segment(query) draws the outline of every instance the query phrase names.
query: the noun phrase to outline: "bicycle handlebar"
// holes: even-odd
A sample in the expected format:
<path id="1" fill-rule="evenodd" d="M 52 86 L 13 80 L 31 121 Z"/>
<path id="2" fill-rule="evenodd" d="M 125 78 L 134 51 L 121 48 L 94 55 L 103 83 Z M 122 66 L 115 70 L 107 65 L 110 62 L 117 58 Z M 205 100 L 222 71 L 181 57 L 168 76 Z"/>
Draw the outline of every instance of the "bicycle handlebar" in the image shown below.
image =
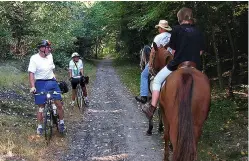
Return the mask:
<path id="1" fill-rule="evenodd" d="M 59 91 L 49 91 L 47 92 L 41 92 L 33 94 L 35 95 L 40 95 L 53 94 L 61 94 L 61 92 Z"/>

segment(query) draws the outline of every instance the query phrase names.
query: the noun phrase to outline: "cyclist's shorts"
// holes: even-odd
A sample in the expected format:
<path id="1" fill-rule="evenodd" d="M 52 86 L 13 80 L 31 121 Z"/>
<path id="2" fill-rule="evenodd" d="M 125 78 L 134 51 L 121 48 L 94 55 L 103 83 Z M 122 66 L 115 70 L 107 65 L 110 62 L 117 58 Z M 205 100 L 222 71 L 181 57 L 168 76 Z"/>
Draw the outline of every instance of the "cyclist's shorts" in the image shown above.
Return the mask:
<path id="1" fill-rule="evenodd" d="M 71 82 L 72 88 L 72 89 L 76 89 L 77 86 L 80 82 L 81 87 L 85 87 L 85 84 L 82 80 L 82 78 L 72 78 Z"/>
<path id="2" fill-rule="evenodd" d="M 45 92 L 53 91 L 60 92 L 61 92 L 60 88 L 59 88 L 58 84 L 55 79 L 50 79 L 52 80 L 36 80 L 35 85 L 36 89 L 36 93 Z M 38 105 L 45 104 L 46 102 L 46 95 L 35 95 L 35 104 Z M 60 100 L 62 99 L 61 94 L 51 94 L 51 98 L 53 98 L 55 100 Z"/>

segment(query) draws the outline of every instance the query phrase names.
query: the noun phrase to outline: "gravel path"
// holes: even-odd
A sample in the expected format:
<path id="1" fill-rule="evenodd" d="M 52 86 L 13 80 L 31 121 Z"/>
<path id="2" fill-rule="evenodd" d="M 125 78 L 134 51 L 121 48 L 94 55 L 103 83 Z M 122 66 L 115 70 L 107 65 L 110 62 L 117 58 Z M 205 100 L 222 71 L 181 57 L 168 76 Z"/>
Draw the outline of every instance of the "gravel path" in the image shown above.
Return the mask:
<path id="1" fill-rule="evenodd" d="M 89 161 L 93 160 L 100 161 L 157 161 L 162 160 L 163 154 L 163 145 L 162 134 L 158 134 L 155 129 L 152 136 L 146 136 L 145 134 L 148 126 L 147 119 L 141 111 L 137 103 L 134 98 L 123 85 L 122 85 L 118 76 L 111 64 L 111 60 L 102 60 L 98 65 L 96 79 L 92 87 L 90 98 L 90 107 L 86 109 L 82 121 L 75 124 L 70 128 L 68 130 L 68 135 L 70 138 L 69 150 L 65 152 L 60 160 L 76 160 Z"/>

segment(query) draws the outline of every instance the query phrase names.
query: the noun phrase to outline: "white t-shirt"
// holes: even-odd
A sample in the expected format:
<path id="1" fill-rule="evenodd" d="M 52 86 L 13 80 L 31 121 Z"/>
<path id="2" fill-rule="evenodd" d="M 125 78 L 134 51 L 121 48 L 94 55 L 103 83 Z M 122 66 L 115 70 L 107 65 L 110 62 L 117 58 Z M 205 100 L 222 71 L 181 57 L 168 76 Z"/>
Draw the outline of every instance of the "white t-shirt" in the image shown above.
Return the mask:
<path id="1" fill-rule="evenodd" d="M 83 63 L 81 59 L 80 58 L 78 62 L 74 62 L 72 59 L 69 63 L 69 70 L 72 70 L 72 77 L 75 78 L 80 78 L 80 69 L 83 69 Z"/>
<path id="2" fill-rule="evenodd" d="M 52 54 L 47 55 L 45 58 L 41 57 L 38 53 L 32 56 L 31 56 L 29 65 L 28 70 L 30 72 L 34 73 L 35 79 L 41 79 L 45 80 L 54 78 L 53 68 L 54 70 L 55 68 L 55 66 L 53 62 L 53 58 Z"/>
<path id="3" fill-rule="evenodd" d="M 159 34 L 154 38 L 154 42 L 158 45 L 156 46 L 160 47 L 160 45 L 164 46 L 168 43 L 169 43 L 171 35 L 171 34 L 167 32 L 164 32 Z M 168 47 L 168 51 L 170 51 L 171 53 L 172 49 Z M 153 48 L 153 43 L 152 46 Z"/>

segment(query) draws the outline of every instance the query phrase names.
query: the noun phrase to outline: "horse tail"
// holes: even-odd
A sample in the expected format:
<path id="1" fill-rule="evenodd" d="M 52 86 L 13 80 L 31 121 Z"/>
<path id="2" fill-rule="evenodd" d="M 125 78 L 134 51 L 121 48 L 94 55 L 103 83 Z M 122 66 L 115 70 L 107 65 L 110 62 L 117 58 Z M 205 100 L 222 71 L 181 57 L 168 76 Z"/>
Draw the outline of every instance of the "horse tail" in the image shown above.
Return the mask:
<path id="1" fill-rule="evenodd" d="M 180 86 L 178 86 L 178 100 L 179 104 L 178 115 L 178 132 L 177 137 L 176 146 L 173 158 L 174 161 L 191 161 L 195 160 L 196 152 L 196 150 L 194 136 L 193 122 L 191 106 L 192 97 L 193 83 L 193 78 L 191 74 L 189 73 L 183 73 L 181 78 Z"/>

